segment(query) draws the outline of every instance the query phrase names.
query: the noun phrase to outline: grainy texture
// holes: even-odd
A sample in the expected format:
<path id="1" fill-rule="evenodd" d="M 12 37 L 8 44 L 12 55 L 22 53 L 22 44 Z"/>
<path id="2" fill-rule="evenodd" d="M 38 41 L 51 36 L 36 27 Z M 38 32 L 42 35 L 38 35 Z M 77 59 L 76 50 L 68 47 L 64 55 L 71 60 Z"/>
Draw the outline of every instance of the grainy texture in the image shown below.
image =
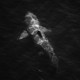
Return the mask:
<path id="1" fill-rule="evenodd" d="M 75 1 L 69 0 L 39 0 L 15 0 L 0 0 L 0 8 L 1 6 L 0 13 L 0 55 L 0 80 L 80 80 L 80 53 L 80 30 L 80 1 L 78 0 L 73 0 Z M 53 44 L 55 54 L 57 55 L 53 57 L 54 58 L 50 58 L 47 52 L 40 47 L 41 46 L 36 45 L 31 35 L 26 38 L 22 40 L 17 40 L 17 38 L 21 33 L 21 32 L 29 26 L 24 22 L 25 18 L 25 14 L 29 11 L 30 11 L 34 13 L 38 18 L 43 26 L 52 30 L 52 32 L 48 34 L 46 32 L 46 35 L 51 43 L 52 46 Z M 56 56 L 59 58 L 57 59 L 56 60 Z M 53 59 L 53 63 L 51 62 Z"/>

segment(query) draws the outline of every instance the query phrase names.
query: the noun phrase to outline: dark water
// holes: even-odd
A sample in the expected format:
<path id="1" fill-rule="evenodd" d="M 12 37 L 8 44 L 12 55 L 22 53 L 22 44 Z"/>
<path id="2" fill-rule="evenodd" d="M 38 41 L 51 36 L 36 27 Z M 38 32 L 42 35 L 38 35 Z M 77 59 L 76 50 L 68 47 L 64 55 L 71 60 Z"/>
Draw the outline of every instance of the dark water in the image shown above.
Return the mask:
<path id="1" fill-rule="evenodd" d="M 0 80 L 80 80 L 79 73 L 80 75 L 80 58 L 79 60 L 80 54 L 80 30 L 80 5 L 80 1 L 78 0 L 73 0 L 75 1 L 69 0 L 50 0 L 39 0 L 41 1 L 33 0 L 1 0 L 0 3 L 0 46 Z M 47 28 L 49 28 L 53 31 L 51 33 L 46 35 L 54 49 L 55 56 L 51 56 L 51 58 L 49 53 L 48 53 L 35 43 L 32 35 L 30 35 L 29 31 L 29 36 L 21 40 L 19 40 L 17 39 L 20 34 L 21 34 L 23 30 L 27 30 L 28 25 L 25 22 L 25 16 L 29 10 L 30 12 L 34 13 L 37 16 L 40 21 L 41 25 Z M 40 37 L 42 37 L 39 31 L 38 33 Z"/>

